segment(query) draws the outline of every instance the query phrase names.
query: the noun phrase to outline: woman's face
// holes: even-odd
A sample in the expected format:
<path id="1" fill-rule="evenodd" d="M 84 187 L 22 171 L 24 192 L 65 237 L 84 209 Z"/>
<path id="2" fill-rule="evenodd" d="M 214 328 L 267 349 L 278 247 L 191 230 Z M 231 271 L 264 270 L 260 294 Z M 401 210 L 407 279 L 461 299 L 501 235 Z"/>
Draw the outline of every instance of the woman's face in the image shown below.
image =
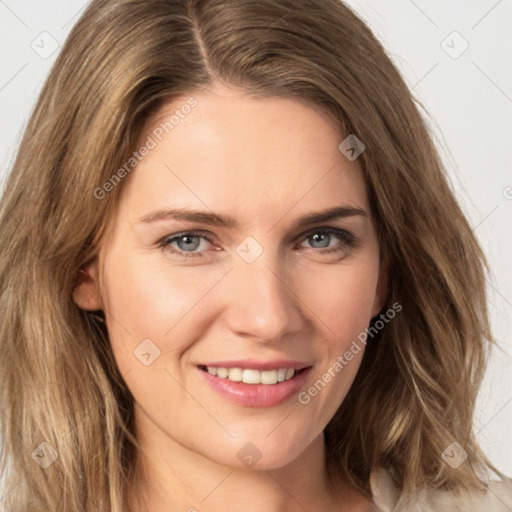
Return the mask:
<path id="1" fill-rule="evenodd" d="M 337 147 L 346 138 L 318 111 L 294 100 L 279 98 L 252 99 L 237 90 L 218 87 L 213 91 L 194 94 L 196 107 L 179 110 L 189 97 L 185 95 L 164 106 L 146 127 L 138 145 L 140 162 L 125 179 L 112 233 L 102 246 L 98 259 L 87 269 L 92 278 L 76 288 L 75 301 L 85 309 L 104 309 L 112 348 L 122 374 L 135 399 L 136 424 L 139 435 L 157 435 L 161 450 L 178 445 L 226 466 L 268 469 L 281 467 L 295 460 L 319 436 L 345 397 L 358 370 L 365 346 L 356 339 L 383 306 L 385 280 L 380 268 L 379 248 L 358 160 L 349 161 Z M 335 208 L 342 209 L 330 219 L 304 220 Z M 181 113 L 167 134 L 161 127 L 177 110 Z"/>

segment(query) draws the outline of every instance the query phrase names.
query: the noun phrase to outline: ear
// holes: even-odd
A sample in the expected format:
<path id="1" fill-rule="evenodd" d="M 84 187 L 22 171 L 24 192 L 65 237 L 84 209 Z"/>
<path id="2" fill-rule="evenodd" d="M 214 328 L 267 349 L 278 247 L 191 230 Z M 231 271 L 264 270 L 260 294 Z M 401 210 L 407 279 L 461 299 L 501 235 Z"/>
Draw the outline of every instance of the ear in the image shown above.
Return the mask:
<path id="1" fill-rule="evenodd" d="M 388 288 L 389 272 L 389 260 L 386 258 L 381 261 L 379 272 L 379 275 L 377 284 L 372 312 L 372 318 L 376 316 L 381 311 L 384 306 L 386 302 L 389 290 Z"/>
<path id="2" fill-rule="evenodd" d="M 97 259 L 95 260 L 82 269 L 80 271 L 77 284 L 73 291 L 73 301 L 82 309 L 90 311 L 95 311 L 103 309 L 104 306 L 101 297 L 99 286 L 98 276 Z"/>

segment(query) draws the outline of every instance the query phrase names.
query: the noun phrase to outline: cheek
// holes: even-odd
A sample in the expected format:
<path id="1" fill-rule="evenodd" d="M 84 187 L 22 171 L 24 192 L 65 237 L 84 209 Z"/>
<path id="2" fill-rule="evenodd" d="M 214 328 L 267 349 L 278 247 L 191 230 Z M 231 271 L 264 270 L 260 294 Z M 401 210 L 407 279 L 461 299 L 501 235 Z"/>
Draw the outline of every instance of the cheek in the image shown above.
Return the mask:
<path id="1" fill-rule="evenodd" d="M 378 260 L 373 257 L 356 261 L 349 265 L 338 265 L 328 272 L 324 269 L 316 273 L 309 273 L 302 283 L 302 288 L 305 292 L 304 299 L 316 318 L 316 323 L 322 331 L 322 338 L 318 340 L 319 365 L 309 385 L 299 397 L 299 402 L 310 412 L 314 411 L 315 416 L 322 422 L 327 423 L 332 417 L 351 387 L 361 363 L 365 348 L 365 340 L 361 335 L 368 326 L 371 319 L 378 276 Z"/>
<path id="2" fill-rule="evenodd" d="M 367 327 L 372 315 L 378 276 L 378 263 L 375 258 L 369 257 L 346 265 L 342 263 L 330 268 L 309 269 L 307 276 L 303 278 L 300 285 L 301 297 L 315 316 L 318 325 L 322 326 L 331 345 L 337 345 L 340 349 Z"/>
<path id="3" fill-rule="evenodd" d="M 105 260 L 104 270 L 103 297 L 108 311 L 107 322 L 112 347 L 119 364 L 126 371 L 139 363 L 134 358 L 134 351 L 145 340 L 151 340 L 163 356 L 183 351 L 195 341 L 194 330 L 198 332 L 206 320 L 204 307 L 199 308 L 208 292 L 223 275 L 217 271 L 200 273 L 192 267 L 170 272 L 168 266 L 162 267 L 162 263 L 150 264 L 146 255 L 141 254 L 124 258 L 113 256 Z M 187 335 L 182 335 L 185 328 Z M 202 316 L 198 317 L 199 310 Z"/>

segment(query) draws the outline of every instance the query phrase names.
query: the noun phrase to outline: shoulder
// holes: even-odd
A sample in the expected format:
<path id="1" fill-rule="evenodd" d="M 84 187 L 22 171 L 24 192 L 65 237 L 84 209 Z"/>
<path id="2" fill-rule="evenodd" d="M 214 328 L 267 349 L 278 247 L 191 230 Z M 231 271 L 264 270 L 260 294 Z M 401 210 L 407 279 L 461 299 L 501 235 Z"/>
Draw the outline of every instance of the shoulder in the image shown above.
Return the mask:
<path id="1" fill-rule="evenodd" d="M 486 490 L 481 492 L 476 491 L 461 493 L 454 493 L 443 490 L 423 490 L 410 500 L 406 501 L 400 494 L 399 490 L 395 488 L 389 475 L 385 470 L 381 469 L 372 473 L 370 480 L 373 497 L 374 511 L 379 512 L 393 512 L 399 510 L 403 512 L 411 512 L 420 510 L 426 512 L 512 512 L 512 479 L 501 481 L 490 481 Z"/>

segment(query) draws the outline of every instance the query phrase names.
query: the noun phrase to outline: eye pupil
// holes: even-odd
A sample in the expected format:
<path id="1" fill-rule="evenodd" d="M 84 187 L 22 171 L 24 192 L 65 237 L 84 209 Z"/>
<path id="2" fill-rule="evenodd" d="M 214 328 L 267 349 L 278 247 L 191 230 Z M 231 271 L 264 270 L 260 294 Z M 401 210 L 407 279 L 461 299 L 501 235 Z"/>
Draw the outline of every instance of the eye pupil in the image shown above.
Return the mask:
<path id="1" fill-rule="evenodd" d="M 180 249 L 184 250 L 188 249 L 195 250 L 199 245 L 199 237 L 195 236 L 188 235 L 184 235 L 177 240 L 178 245 L 179 247 L 181 242 L 186 241 L 184 247 L 180 247 Z M 196 239 L 195 244 L 190 242 L 194 239 Z"/>
<path id="2" fill-rule="evenodd" d="M 323 239 L 324 237 L 327 242 L 320 246 L 320 248 L 327 247 L 329 246 L 330 236 L 328 233 L 315 233 L 311 238 L 313 239 L 313 243 L 320 242 L 322 242 L 322 237 Z"/>

